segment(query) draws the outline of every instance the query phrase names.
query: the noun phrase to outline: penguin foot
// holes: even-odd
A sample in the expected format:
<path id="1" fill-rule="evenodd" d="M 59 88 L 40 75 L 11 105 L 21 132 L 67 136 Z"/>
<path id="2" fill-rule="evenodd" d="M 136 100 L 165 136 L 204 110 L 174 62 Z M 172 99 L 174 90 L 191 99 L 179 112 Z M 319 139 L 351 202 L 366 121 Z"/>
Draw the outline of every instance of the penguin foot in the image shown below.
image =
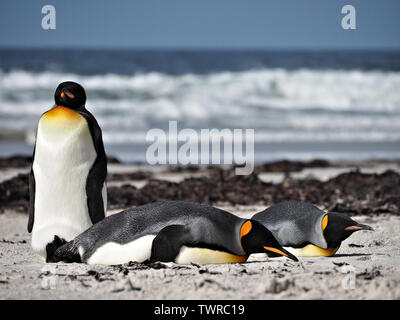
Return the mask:
<path id="1" fill-rule="evenodd" d="M 46 261 L 47 263 L 63 261 L 60 259 L 55 255 L 55 251 L 60 247 L 67 243 L 68 242 L 64 239 L 60 238 L 56 235 L 55 234 L 53 242 L 47 244 L 46 247 Z"/>

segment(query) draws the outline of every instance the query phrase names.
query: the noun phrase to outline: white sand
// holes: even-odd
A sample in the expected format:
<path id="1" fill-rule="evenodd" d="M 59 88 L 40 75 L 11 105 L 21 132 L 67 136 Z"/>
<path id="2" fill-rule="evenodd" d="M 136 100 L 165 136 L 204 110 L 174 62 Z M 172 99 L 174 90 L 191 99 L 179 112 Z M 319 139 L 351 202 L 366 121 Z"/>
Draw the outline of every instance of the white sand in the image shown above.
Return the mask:
<path id="1" fill-rule="evenodd" d="M 376 228 L 374 232 L 363 231 L 355 234 L 344 242 L 334 258 L 302 258 L 299 264 L 285 258 L 268 259 L 264 257 L 252 256 L 247 263 L 219 265 L 185 265 L 167 264 L 166 268 L 138 270 L 138 266 L 127 267 L 122 269 L 117 266 L 93 266 L 82 264 L 46 264 L 31 251 L 29 243 L 30 237 L 26 230 L 27 216 L 9 212 L 0 215 L 0 299 L 7 299 L 400 299 L 400 217 L 387 215 L 371 217 L 356 217 L 358 221 L 367 223 Z M 235 212 L 244 216 L 254 211 L 254 207 L 242 207 Z M 353 243 L 358 247 L 350 247 Z M 87 274 L 90 269 L 92 274 Z"/>
<path id="2" fill-rule="evenodd" d="M 46 264 L 30 250 L 30 236 L 26 230 L 28 216 L 10 211 L 0 215 L 0 299 L 400 299 L 400 216 L 386 215 L 354 217 L 357 221 L 369 224 L 374 228 L 374 232 L 365 231 L 357 232 L 343 243 L 335 257 L 325 258 L 301 258 L 299 264 L 285 258 L 268 259 L 264 256 L 252 256 L 247 263 L 221 265 L 183 266 L 172 264 L 163 265 L 162 269 L 150 269 L 142 265 L 127 267 L 90 266 L 83 264 Z M 296 178 L 307 178 L 311 175 L 325 179 L 352 168 L 340 168 L 308 169 L 296 174 Z M 264 207 L 256 206 L 219 206 L 243 217 L 248 217 Z M 0 172 L 0 181 L 27 170 L 7 170 Z M 109 172 L 132 172 L 132 168 L 111 164 Z M 361 169 L 376 172 L 389 168 L 386 164 L 373 165 Z M 168 179 L 168 175 L 159 170 L 157 176 Z M 399 170 L 398 164 L 389 164 L 391 169 Z M 276 175 L 270 179 L 279 182 L 280 178 Z M 150 168 L 138 168 L 144 170 Z"/>

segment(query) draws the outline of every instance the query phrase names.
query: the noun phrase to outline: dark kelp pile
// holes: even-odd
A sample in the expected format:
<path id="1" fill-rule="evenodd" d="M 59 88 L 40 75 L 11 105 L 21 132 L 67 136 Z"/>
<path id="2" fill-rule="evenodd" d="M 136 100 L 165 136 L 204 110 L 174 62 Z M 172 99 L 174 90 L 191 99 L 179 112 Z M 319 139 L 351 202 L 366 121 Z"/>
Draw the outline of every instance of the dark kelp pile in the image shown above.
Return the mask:
<path id="1" fill-rule="evenodd" d="M 400 175 L 394 171 L 389 170 L 381 174 L 366 174 L 356 171 L 342 174 L 325 182 L 314 179 L 296 180 L 288 178 L 278 184 L 266 183 L 260 180 L 256 173 L 246 176 L 236 176 L 233 170 L 215 170 L 209 177 L 188 178 L 179 183 L 157 180 L 150 180 L 143 188 L 138 189 L 130 185 L 124 185 L 120 187 L 112 187 L 108 189 L 109 208 L 123 208 L 147 203 L 160 200 L 185 200 L 212 204 L 221 203 L 248 205 L 260 204 L 269 205 L 286 200 L 293 200 L 308 201 L 332 211 L 345 212 L 353 215 L 358 214 L 366 214 L 386 212 L 396 214 L 400 213 Z"/>
<path id="2" fill-rule="evenodd" d="M 396 214 L 400 213 L 400 176 L 397 172 L 389 170 L 381 174 L 367 174 L 356 171 L 341 174 L 325 182 L 314 179 L 307 179 L 301 180 L 291 179 L 289 174 L 280 184 L 265 183 L 259 179 L 257 173 L 246 176 L 235 175 L 234 169 L 224 169 L 217 167 L 212 167 L 207 176 L 188 178 L 179 183 L 153 179 L 146 173 L 128 173 L 127 177 L 119 176 L 113 176 L 113 180 L 127 181 L 136 178 L 150 178 L 145 186 L 140 189 L 128 184 L 108 187 L 108 205 L 110 209 L 124 208 L 161 200 L 182 200 L 199 202 L 211 204 L 222 203 L 249 205 L 259 204 L 267 206 L 285 200 L 294 200 L 309 201 L 328 210 L 348 213 L 352 215 L 361 214 L 369 214 L 386 212 Z M 28 184 L 28 178 L 26 174 L 21 174 L 0 184 L 0 211 L 11 209 L 21 212 L 27 212 L 29 199 Z M 294 171 L 304 165 L 284 163 L 283 167 Z M 280 170 L 275 163 L 273 170 Z"/>
<path id="3" fill-rule="evenodd" d="M 0 212 L 2 212 L 6 209 L 10 209 L 15 210 L 18 212 L 27 212 L 29 204 L 29 195 L 28 174 L 20 174 L 13 178 L 0 183 Z"/>
<path id="4" fill-rule="evenodd" d="M 15 155 L 17 156 L 13 156 L 0 158 L 0 169 L 7 168 L 24 168 L 30 166 L 32 161 L 32 157 L 30 156 L 21 156 Z"/>

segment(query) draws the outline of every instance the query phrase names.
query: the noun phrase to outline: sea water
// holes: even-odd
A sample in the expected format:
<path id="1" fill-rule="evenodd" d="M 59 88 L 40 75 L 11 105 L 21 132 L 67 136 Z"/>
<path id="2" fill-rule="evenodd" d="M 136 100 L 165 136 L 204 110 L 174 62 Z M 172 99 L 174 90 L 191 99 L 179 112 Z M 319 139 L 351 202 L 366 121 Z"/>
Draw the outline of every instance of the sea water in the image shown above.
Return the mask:
<path id="1" fill-rule="evenodd" d="M 15 154 L 31 154 L 33 147 L 36 126 L 40 115 L 53 105 L 54 90 L 60 82 L 70 80 L 78 82 L 84 86 L 88 96 L 87 107 L 96 117 L 102 129 L 107 152 L 125 161 L 144 161 L 148 144 L 145 139 L 148 130 L 156 128 L 167 130 L 170 119 L 178 121 L 180 128 L 205 129 L 255 129 L 255 162 L 271 161 L 284 158 L 305 160 L 317 157 L 337 160 L 348 159 L 355 160 L 375 158 L 391 159 L 400 157 L 400 52 L 346 51 L 240 51 L 118 50 L 27 50 L 0 49 L 0 156 Z"/>

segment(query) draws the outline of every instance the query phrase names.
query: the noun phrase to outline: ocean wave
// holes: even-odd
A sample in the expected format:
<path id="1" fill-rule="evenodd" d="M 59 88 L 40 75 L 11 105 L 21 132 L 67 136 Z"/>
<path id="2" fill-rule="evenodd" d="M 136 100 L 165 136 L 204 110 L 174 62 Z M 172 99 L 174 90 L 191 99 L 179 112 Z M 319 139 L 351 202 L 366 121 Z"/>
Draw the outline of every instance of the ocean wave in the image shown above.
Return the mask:
<path id="1" fill-rule="evenodd" d="M 168 128 L 168 120 L 178 120 L 178 126 L 182 128 L 253 128 L 256 132 L 256 138 L 265 141 L 365 141 L 400 141 L 400 72 L 345 70 L 315 70 L 307 69 L 289 70 L 277 68 L 231 72 L 226 71 L 201 75 L 197 74 L 170 75 L 157 72 L 127 75 L 116 74 L 86 75 L 48 71 L 36 72 L 22 70 L 0 71 L 0 128 L 26 130 L 29 142 L 40 115 L 52 106 L 54 90 L 58 83 L 68 80 L 77 81 L 85 87 L 88 95 L 87 108 L 94 113 L 102 128 L 106 143 L 127 143 L 141 140 L 148 128 Z"/>
<path id="2" fill-rule="evenodd" d="M 350 143 L 355 142 L 369 143 L 390 142 L 400 142 L 400 132 L 383 132 L 379 131 L 359 132 L 304 132 L 299 131 L 291 132 L 277 132 L 256 130 L 254 133 L 254 141 L 256 144 L 273 143 L 284 143 L 288 142 L 293 143 L 329 143 L 334 142 L 341 143 L 346 142 Z M 103 142 L 109 145 L 127 145 L 131 144 L 144 145 L 151 145 L 153 141 L 146 141 L 146 132 L 108 131 L 103 131 Z M 35 130 L 16 130 L 12 133 L 16 139 L 23 136 L 25 141 L 34 145 L 35 137 Z M 194 141 L 209 141 L 207 137 L 203 140 L 198 130 Z M 166 131 L 166 136 L 156 141 L 169 143 L 171 141 Z M 242 142 L 245 143 L 246 139 L 245 134 L 245 130 L 242 133 Z M 179 140 L 178 145 L 182 145 L 188 140 Z M 222 146 L 224 142 L 222 134 L 220 142 Z M 175 137 L 171 137 L 172 141 L 175 141 Z"/>
<path id="3" fill-rule="evenodd" d="M 144 74 L 126 75 L 111 74 L 86 76 L 77 74 L 59 73 L 47 71 L 38 73 L 21 70 L 15 70 L 8 72 L 0 71 L 0 86 L 2 99 L 12 97 L 17 101 L 23 101 L 35 97 L 40 93 L 53 92 L 57 84 L 66 80 L 76 81 L 84 85 L 88 92 L 89 99 L 114 100 L 124 99 L 151 100 L 163 97 L 176 103 L 182 102 L 188 99 L 209 97 L 219 102 L 235 101 L 244 104 L 248 107 L 263 108 L 291 108 L 302 109 L 306 108 L 341 109 L 389 109 L 397 108 L 400 103 L 400 72 L 395 72 L 346 70 L 312 70 L 302 69 L 293 71 L 282 69 L 263 69 L 239 72 L 222 72 L 205 75 L 188 74 L 175 76 L 154 72 Z"/>

